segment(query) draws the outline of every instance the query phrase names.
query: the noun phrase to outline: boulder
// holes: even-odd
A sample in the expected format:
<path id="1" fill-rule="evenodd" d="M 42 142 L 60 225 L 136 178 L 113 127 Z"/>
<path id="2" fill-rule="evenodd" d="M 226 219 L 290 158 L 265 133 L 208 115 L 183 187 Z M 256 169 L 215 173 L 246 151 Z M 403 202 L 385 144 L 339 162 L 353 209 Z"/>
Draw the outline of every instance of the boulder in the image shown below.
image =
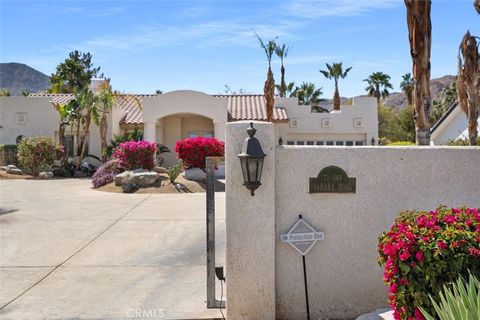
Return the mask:
<path id="1" fill-rule="evenodd" d="M 15 167 L 16 168 L 8 168 L 6 172 L 6 173 L 11 174 L 19 175 L 23 175 L 23 171 Z"/>
<path id="2" fill-rule="evenodd" d="M 199 168 L 189 168 L 184 171 L 182 175 L 185 179 L 193 181 L 202 182 L 206 181 L 206 172 Z"/>
<path id="3" fill-rule="evenodd" d="M 0 166 L 0 170 L 4 171 L 8 170 L 7 166 Z"/>
<path id="4" fill-rule="evenodd" d="M 54 173 L 50 171 L 42 171 L 44 172 L 40 172 L 38 178 L 41 179 L 49 179 L 54 177 Z"/>
<path id="5" fill-rule="evenodd" d="M 164 167 L 156 167 L 152 170 L 158 173 L 162 173 L 164 174 L 168 173 L 168 169 L 167 169 Z"/>
<path id="6" fill-rule="evenodd" d="M 146 187 L 151 185 L 155 183 L 158 179 L 158 175 L 156 172 L 142 169 L 137 169 L 139 170 L 126 171 L 120 174 L 116 175 L 114 179 L 115 185 L 120 186 L 127 183 L 132 183 L 139 187 Z"/>

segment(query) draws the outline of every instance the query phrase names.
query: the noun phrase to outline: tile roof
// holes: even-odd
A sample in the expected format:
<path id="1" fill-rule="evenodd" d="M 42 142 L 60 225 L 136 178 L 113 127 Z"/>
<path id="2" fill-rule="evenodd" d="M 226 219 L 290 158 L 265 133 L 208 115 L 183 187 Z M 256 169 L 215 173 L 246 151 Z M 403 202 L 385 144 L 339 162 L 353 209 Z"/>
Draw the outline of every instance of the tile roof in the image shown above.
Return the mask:
<path id="1" fill-rule="evenodd" d="M 29 94 L 28 97 L 44 97 L 51 98 L 51 102 L 56 104 L 57 103 L 64 105 L 74 98 L 74 95 L 72 94 L 59 94 L 41 93 L 36 93 L 32 94 Z"/>
<path id="2" fill-rule="evenodd" d="M 256 120 L 265 121 L 267 120 L 266 111 L 266 103 L 264 95 L 243 94 L 241 95 L 215 95 L 215 97 L 220 97 L 227 98 L 228 115 L 229 121 L 250 120 Z M 284 107 L 275 106 L 273 112 L 273 118 L 274 122 L 288 122 L 288 116 Z"/>
<path id="3" fill-rule="evenodd" d="M 251 120 L 255 120 L 266 121 L 266 105 L 264 96 L 259 94 L 244 94 L 240 95 L 214 95 L 214 97 L 223 98 L 227 98 L 228 121 Z M 153 94 L 125 94 L 117 97 L 116 101 L 117 105 L 123 112 L 119 123 L 128 124 L 138 124 L 143 123 L 143 112 L 142 107 L 143 97 L 147 97 L 156 96 Z M 74 94 L 30 94 L 29 97 L 49 97 L 53 103 L 59 103 L 63 105 L 67 103 L 74 98 Z M 273 122 L 288 122 L 288 116 L 284 107 L 276 106 L 273 111 Z"/>

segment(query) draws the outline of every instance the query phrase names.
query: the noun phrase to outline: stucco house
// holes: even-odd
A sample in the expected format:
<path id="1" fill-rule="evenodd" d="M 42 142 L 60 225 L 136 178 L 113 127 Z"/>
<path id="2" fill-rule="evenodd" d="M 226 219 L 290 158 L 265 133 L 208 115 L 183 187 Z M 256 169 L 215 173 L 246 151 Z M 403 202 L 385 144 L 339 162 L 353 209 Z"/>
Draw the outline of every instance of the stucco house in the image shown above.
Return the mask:
<path id="1" fill-rule="evenodd" d="M 431 129 L 431 145 L 446 145 L 449 140 L 468 139 L 468 123 L 466 115 L 455 102 Z M 476 128 L 480 131 L 480 125 Z M 480 123 L 480 116 L 478 120 L 479 125 Z"/>
<path id="2" fill-rule="evenodd" d="M 136 128 L 144 131 L 144 139 L 164 144 L 174 151 L 176 141 L 188 137 L 203 136 L 215 138 L 225 140 L 225 127 L 227 122 L 243 120 L 266 121 L 266 109 L 264 96 L 251 94 L 233 95 L 211 95 L 195 91 L 182 90 L 153 95 L 130 95 L 117 99 L 115 108 L 109 118 L 108 138 Z M 297 98 L 277 98 L 275 99 L 274 120 L 278 144 L 299 145 L 333 145 L 340 146 L 369 145 L 378 141 L 378 119 L 375 99 L 368 97 L 354 98 L 351 105 L 342 105 L 341 110 L 324 113 L 312 112 L 312 107 L 308 105 L 299 105 Z M 52 103 L 66 104 L 74 96 L 69 94 L 32 94 L 26 97 L 0 97 L 0 144 L 15 144 L 19 137 L 40 135 L 58 138 L 59 116 Z M 89 142 L 89 153 L 100 157 L 101 151 L 98 127 L 92 124 Z M 166 154 L 165 165 L 170 165 L 176 162 L 176 153 Z"/>

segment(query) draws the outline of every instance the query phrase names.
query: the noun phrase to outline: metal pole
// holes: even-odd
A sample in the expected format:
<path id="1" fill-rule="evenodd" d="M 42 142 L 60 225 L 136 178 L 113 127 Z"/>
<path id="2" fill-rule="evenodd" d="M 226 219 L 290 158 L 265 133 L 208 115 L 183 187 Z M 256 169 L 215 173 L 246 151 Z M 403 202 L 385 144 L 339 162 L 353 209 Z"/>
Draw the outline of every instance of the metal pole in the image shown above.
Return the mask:
<path id="1" fill-rule="evenodd" d="M 304 279 L 305 293 L 306 305 L 307 315 L 307 319 L 310 320 L 309 301 L 308 288 L 307 275 L 306 270 L 305 255 L 302 255 L 303 267 Z"/>
<path id="2" fill-rule="evenodd" d="M 207 307 L 212 308 L 216 307 L 215 304 L 215 237 L 215 200 L 214 187 L 215 183 L 214 174 L 214 167 L 211 160 L 207 158 L 206 161 L 206 214 L 207 212 L 206 221 L 206 227 L 207 233 L 206 237 L 207 259 Z"/>

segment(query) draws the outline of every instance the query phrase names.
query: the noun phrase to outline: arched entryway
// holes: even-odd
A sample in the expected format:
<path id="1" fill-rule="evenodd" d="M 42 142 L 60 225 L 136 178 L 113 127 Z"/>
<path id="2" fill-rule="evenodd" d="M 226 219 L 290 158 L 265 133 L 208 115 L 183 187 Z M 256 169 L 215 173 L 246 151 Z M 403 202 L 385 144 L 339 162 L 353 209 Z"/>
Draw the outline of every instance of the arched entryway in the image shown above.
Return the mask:
<path id="1" fill-rule="evenodd" d="M 169 148 L 172 152 L 164 155 L 165 160 L 164 165 L 168 167 L 177 162 L 175 151 L 175 145 L 177 141 L 185 138 L 202 136 L 205 137 L 215 137 L 215 131 L 213 120 L 207 117 L 190 113 L 180 113 L 167 116 L 157 120 L 155 129 L 156 135 L 155 140 L 159 143 L 163 144 Z"/>

